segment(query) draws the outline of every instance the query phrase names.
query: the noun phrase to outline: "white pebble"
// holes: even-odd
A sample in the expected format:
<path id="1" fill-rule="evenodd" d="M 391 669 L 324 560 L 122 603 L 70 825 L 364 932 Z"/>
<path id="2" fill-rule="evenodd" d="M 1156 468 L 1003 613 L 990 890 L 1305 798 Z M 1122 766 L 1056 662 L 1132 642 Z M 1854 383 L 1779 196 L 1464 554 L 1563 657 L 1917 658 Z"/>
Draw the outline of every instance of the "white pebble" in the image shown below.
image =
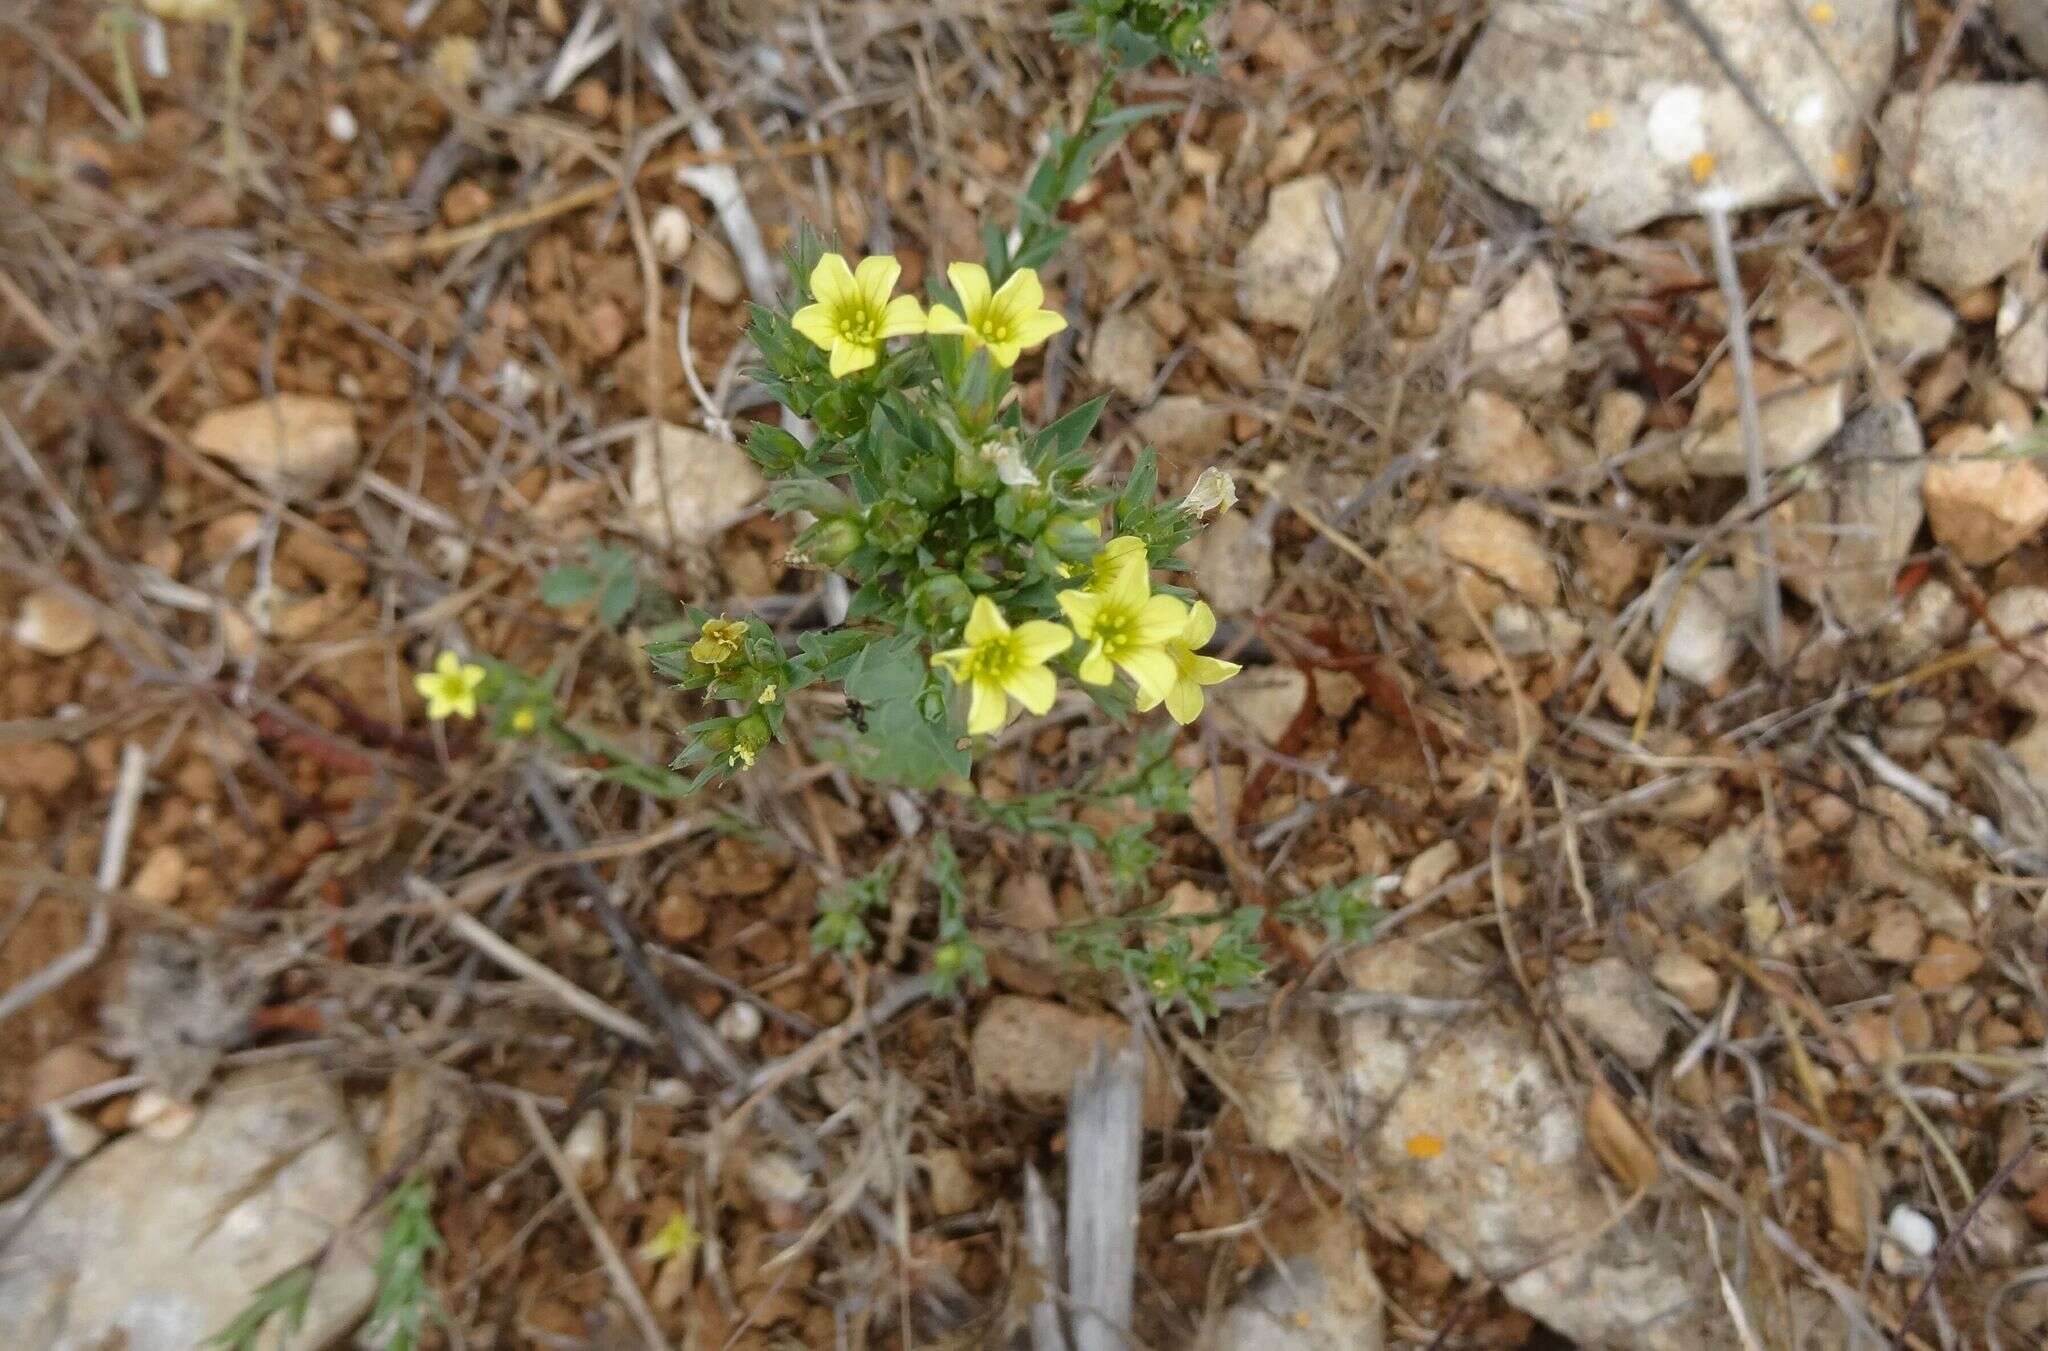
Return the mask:
<path id="1" fill-rule="evenodd" d="M 609 1147 L 607 1120 L 601 1110 L 593 1108 L 585 1112 L 576 1122 L 562 1143 L 562 1152 L 576 1176 L 585 1180 L 601 1177 Z"/>
<path id="2" fill-rule="evenodd" d="M 743 1049 L 752 1045 L 761 1035 L 764 1025 L 763 1015 L 751 1001 L 736 998 L 717 1015 L 714 1025 L 721 1037 L 736 1048 Z"/>
<path id="3" fill-rule="evenodd" d="M 325 116 L 325 125 L 327 132 L 335 141 L 345 144 L 352 143 L 358 133 L 358 123 L 355 115 L 346 105 L 336 104 L 329 107 Z"/>
<path id="4" fill-rule="evenodd" d="M 665 265 L 672 265 L 679 262 L 687 252 L 692 241 L 693 229 L 690 218 L 679 206 L 669 204 L 658 208 L 650 222 L 649 229 L 652 246 L 658 260 Z"/>
<path id="5" fill-rule="evenodd" d="M 1901 1248 L 1914 1257 L 1923 1259 L 1932 1255 L 1938 1243 L 1938 1232 L 1932 1220 L 1912 1207 L 1902 1204 L 1891 1210 L 1887 1220 L 1887 1233 Z"/>

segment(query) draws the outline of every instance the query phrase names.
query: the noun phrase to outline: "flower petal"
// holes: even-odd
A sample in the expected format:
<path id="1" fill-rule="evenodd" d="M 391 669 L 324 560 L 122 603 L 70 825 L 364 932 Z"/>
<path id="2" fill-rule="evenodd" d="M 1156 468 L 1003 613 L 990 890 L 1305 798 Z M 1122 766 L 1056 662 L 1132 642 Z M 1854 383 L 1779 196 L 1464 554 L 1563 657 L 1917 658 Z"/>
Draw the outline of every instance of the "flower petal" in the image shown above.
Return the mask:
<path id="1" fill-rule="evenodd" d="M 439 678 L 432 672 L 420 672 L 414 675 L 414 687 L 418 694 L 431 702 L 437 698 L 440 687 Z"/>
<path id="2" fill-rule="evenodd" d="M 453 714 L 465 718 L 474 718 L 477 713 L 477 701 L 474 691 L 468 691 L 448 701 L 448 707 Z"/>
<path id="3" fill-rule="evenodd" d="M 1202 713 L 1205 703 L 1205 697 L 1201 685 L 1192 681 L 1182 680 L 1176 682 L 1164 700 L 1169 715 L 1179 724 L 1186 725 L 1193 722 Z"/>
<path id="4" fill-rule="evenodd" d="M 985 267 L 980 264 L 965 261 L 951 263 L 947 269 L 947 278 L 961 302 L 963 312 L 968 322 L 977 325 L 985 318 L 992 297 L 990 279 Z"/>
<path id="5" fill-rule="evenodd" d="M 927 314 L 926 332 L 932 335 L 945 336 L 959 335 L 969 337 L 970 347 L 978 338 L 963 318 L 947 305 L 934 303 Z"/>
<path id="6" fill-rule="evenodd" d="M 967 728 L 969 735 L 982 735 L 999 731 L 1008 720 L 1007 698 L 1003 689 L 993 681 L 977 680 L 971 685 L 972 693 Z"/>
<path id="7" fill-rule="evenodd" d="M 853 273 L 853 277 L 864 304 L 877 314 L 885 308 L 901 274 L 901 265 L 892 255 L 875 255 L 863 259 Z"/>
<path id="8" fill-rule="evenodd" d="M 1172 595 L 1159 594 L 1148 597 L 1138 611 L 1133 640 L 1136 647 L 1157 648 L 1180 634 L 1187 623 L 1187 612 L 1183 603 Z"/>
<path id="9" fill-rule="evenodd" d="M 884 311 L 879 336 L 884 339 L 923 333 L 927 331 L 927 320 L 921 305 L 915 296 L 903 295 L 889 301 Z"/>
<path id="10" fill-rule="evenodd" d="M 1016 342 L 988 343 L 988 349 L 991 359 L 998 368 L 1007 369 L 1013 366 L 1021 352 L 1021 347 Z"/>
<path id="11" fill-rule="evenodd" d="M 438 655 L 434 669 L 436 673 L 442 676 L 456 676 L 461 673 L 462 663 L 460 657 L 451 650 L 444 650 Z"/>
<path id="12" fill-rule="evenodd" d="M 1216 627 L 1216 619 L 1212 609 L 1206 602 L 1198 600 L 1190 607 L 1186 623 L 1180 635 L 1180 641 L 1192 649 L 1198 649 L 1205 645 L 1213 638 Z"/>
<path id="13" fill-rule="evenodd" d="M 997 316 L 1013 322 L 1028 313 L 1039 309 L 1044 299 L 1043 287 L 1035 269 L 1023 268 L 1014 272 L 992 298 L 992 308 Z"/>
<path id="14" fill-rule="evenodd" d="M 1139 541 L 1139 547 L 1123 549 L 1110 557 L 1101 592 L 1108 601 L 1117 608 L 1136 611 L 1146 603 L 1151 591 L 1147 552 Z"/>
<path id="15" fill-rule="evenodd" d="M 829 349 L 835 341 L 837 329 L 830 308 L 820 301 L 801 308 L 791 316 L 791 325 L 800 334 L 818 347 Z"/>
<path id="16" fill-rule="evenodd" d="M 1239 664 L 1211 657 L 1196 655 L 1187 668 L 1188 676 L 1201 686 L 1218 685 L 1236 675 L 1242 668 Z"/>
<path id="17" fill-rule="evenodd" d="M 837 339 L 832 346 L 829 367 L 830 374 L 836 379 L 873 366 L 877 360 L 878 350 L 875 346 L 865 346 Z"/>
<path id="18" fill-rule="evenodd" d="M 1150 696 L 1155 703 L 1165 698 L 1177 682 L 1177 670 L 1173 661 L 1163 650 L 1154 648 L 1132 651 L 1125 654 L 1116 662 L 1132 679 L 1141 695 Z"/>
<path id="19" fill-rule="evenodd" d="M 1069 619 L 1077 636 L 1086 639 L 1092 635 L 1093 627 L 1105 604 L 1104 597 L 1091 591 L 1079 590 L 1069 590 L 1058 593 L 1056 600 L 1062 611 Z M 1094 681 L 1099 684 L 1107 681 Z"/>
<path id="20" fill-rule="evenodd" d="M 987 595 L 976 597 L 964 630 L 965 640 L 970 647 L 978 646 L 991 640 L 1008 634 L 1011 629 L 994 603 Z"/>
<path id="21" fill-rule="evenodd" d="M 1040 667 L 1051 658 L 1067 650 L 1074 642 L 1074 635 L 1066 627 L 1046 621 L 1033 620 L 1019 625 L 1014 630 L 1020 657 L 1027 664 Z"/>
<path id="22" fill-rule="evenodd" d="M 852 306 L 858 299 L 858 291 L 853 273 L 843 256 L 837 253 L 827 253 L 815 265 L 809 279 L 809 287 L 813 299 L 831 311 L 838 311 Z"/>
<path id="23" fill-rule="evenodd" d="M 935 653 L 930 658 L 931 666 L 948 672 L 958 683 L 966 661 L 972 654 L 972 648 L 964 646 Z"/>
<path id="24" fill-rule="evenodd" d="M 1012 340 L 1020 347 L 1027 348 L 1040 344 L 1069 326 L 1064 316 L 1055 311 L 1040 309 L 1022 315 L 1015 321 L 1011 331 Z"/>
<path id="25" fill-rule="evenodd" d="M 1051 707 L 1056 693 L 1056 682 L 1052 671 L 1041 665 L 1018 669 L 1003 686 L 1007 692 L 1034 715 L 1042 715 Z"/>
<path id="26" fill-rule="evenodd" d="M 1078 676 L 1085 683 L 1098 686 L 1110 684 L 1114 678 L 1114 668 L 1103 652 L 1101 644 L 1095 643 L 1078 666 Z"/>

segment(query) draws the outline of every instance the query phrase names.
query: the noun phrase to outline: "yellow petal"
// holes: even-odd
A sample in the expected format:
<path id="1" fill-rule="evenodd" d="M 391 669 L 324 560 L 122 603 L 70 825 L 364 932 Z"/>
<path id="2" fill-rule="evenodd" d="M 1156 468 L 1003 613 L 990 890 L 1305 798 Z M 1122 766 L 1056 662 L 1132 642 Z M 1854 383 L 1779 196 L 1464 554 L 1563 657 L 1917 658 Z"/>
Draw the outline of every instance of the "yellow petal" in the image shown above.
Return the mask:
<path id="1" fill-rule="evenodd" d="M 451 650 L 444 650 L 437 658 L 434 669 L 439 674 L 443 676 L 455 676 L 460 674 L 462 665 L 460 657 Z"/>
<path id="2" fill-rule="evenodd" d="M 981 264 L 963 261 L 950 264 L 947 269 L 948 280 L 961 301 L 963 312 L 970 323 L 978 323 L 986 314 L 992 297 L 989 274 Z"/>
<path id="3" fill-rule="evenodd" d="M 877 255 L 863 259 L 853 273 L 854 280 L 865 305 L 878 313 L 885 307 L 901 273 L 901 264 L 891 255 Z"/>
<path id="4" fill-rule="evenodd" d="M 927 321 L 920 302 L 914 296 L 904 295 L 889 301 L 884 312 L 879 336 L 884 339 L 923 333 L 927 331 Z"/>
<path id="5" fill-rule="evenodd" d="M 987 349 L 994 364 L 1003 369 L 1011 369 L 1021 352 L 1019 344 L 1012 342 L 987 344 Z"/>
<path id="6" fill-rule="evenodd" d="M 971 687 L 972 693 L 967 728 L 969 735 L 983 735 L 999 731 L 1008 720 L 1007 700 L 1003 688 L 991 681 L 976 680 Z"/>
<path id="7" fill-rule="evenodd" d="M 1094 644 L 1078 666 L 1078 676 L 1085 683 L 1098 686 L 1110 684 L 1114 678 L 1114 668 L 1102 650 L 1101 643 Z"/>
<path id="8" fill-rule="evenodd" d="M 1056 683 L 1053 672 L 1041 665 L 1024 668 L 1014 672 L 1003 688 L 1032 714 L 1042 715 L 1051 707 L 1056 693 Z"/>
<path id="9" fill-rule="evenodd" d="M 971 343 L 977 340 L 968 324 L 952 309 L 942 304 L 934 304 L 928 312 L 926 330 L 929 334 L 943 336 L 959 335 L 968 337 Z"/>
<path id="10" fill-rule="evenodd" d="M 1059 592 L 1055 600 L 1071 622 L 1077 635 L 1083 638 L 1091 637 L 1094 624 L 1105 604 L 1104 597 L 1089 591 L 1077 590 Z M 1103 680 L 1091 683 L 1108 683 Z"/>
<path id="11" fill-rule="evenodd" d="M 1023 661 L 1034 666 L 1041 666 L 1052 657 L 1066 651 L 1073 642 L 1073 634 L 1065 627 L 1046 621 L 1033 620 L 1018 625 L 1015 630 L 1019 653 Z"/>
<path id="12" fill-rule="evenodd" d="M 1025 348 L 1036 346 L 1069 327 L 1066 318 L 1054 311 L 1041 309 L 1030 312 L 1017 319 L 1011 331 L 1013 341 L 1018 345 Z"/>
<path id="13" fill-rule="evenodd" d="M 970 648 L 1010 633 L 1010 628 L 991 599 L 984 595 L 976 598 L 964 631 L 966 641 Z"/>
<path id="14" fill-rule="evenodd" d="M 1176 683 L 1178 674 L 1174 662 L 1164 651 L 1155 648 L 1126 653 L 1117 663 L 1130 676 L 1141 694 L 1151 697 L 1154 703 L 1164 699 Z"/>
<path id="15" fill-rule="evenodd" d="M 1205 656 L 1197 656 L 1193 658 L 1187 669 L 1189 675 L 1198 685 L 1207 686 L 1222 683 L 1237 674 L 1242 669 L 1239 664 Z"/>
<path id="16" fill-rule="evenodd" d="M 835 341 L 831 350 L 829 365 L 830 374 L 836 379 L 872 367 L 877 359 L 878 351 L 877 347 L 854 344 L 841 339 Z"/>
<path id="17" fill-rule="evenodd" d="M 821 302 L 802 307 L 791 316 L 791 325 L 799 333 L 818 347 L 829 349 L 835 341 L 836 327 L 829 307 Z"/>
<path id="18" fill-rule="evenodd" d="M 1206 602 L 1198 600 L 1190 607 L 1186 623 L 1180 635 L 1180 640 L 1192 649 L 1198 649 L 1205 645 L 1213 638 L 1216 627 L 1215 614 Z"/>
<path id="19" fill-rule="evenodd" d="M 422 697 L 432 701 L 437 698 L 440 685 L 438 677 L 433 672 L 420 672 L 414 676 L 414 688 Z"/>
<path id="20" fill-rule="evenodd" d="M 835 252 L 823 256 L 815 266 L 809 280 L 809 287 L 814 300 L 826 307 L 828 311 L 839 311 L 853 306 L 858 302 L 859 294 L 854 275 L 843 256 Z"/>
<path id="21" fill-rule="evenodd" d="M 972 655 L 972 647 L 960 647 L 933 654 L 930 659 L 932 666 L 946 671 L 958 681 L 962 669 L 966 661 Z"/>
<path id="22" fill-rule="evenodd" d="M 1147 712 L 1158 705 L 1160 700 L 1156 695 L 1148 695 L 1144 690 L 1139 690 L 1136 694 L 1134 705 L 1136 711 L 1142 713 Z"/>
<path id="23" fill-rule="evenodd" d="M 1109 558 L 1107 575 L 1100 591 L 1110 603 L 1121 609 L 1136 610 L 1145 603 L 1150 593 L 1148 558 L 1142 542 L 1138 540 L 1136 548 L 1126 548 L 1115 553 Z"/>
<path id="24" fill-rule="evenodd" d="M 462 694 L 448 701 L 448 706 L 453 713 L 464 718 L 475 718 L 477 711 L 477 700 L 473 691 Z"/>
<path id="25" fill-rule="evenodd" d="M 1187 613 L 1182 601 L 1169 595 L 1151 595 L 1138 611 L 1134 642 L 1141 647 L 1156 648 L 1180 634 L 1187 623 Z"/>
<path id="26" fill-rule="evenodd" d="M 1201 685 L 1192 681 L 1180 680 L 1168 691 L 1164 701 L 1169 715 L 1180 725 L 1190 724 L 1199 717 L 1204 708 L 1205 698 Z"/>
<path id="27" fill-rule="evenodd" d="M 1044 299 L 1043 288 L 1035 269 L 1025 268 L 1014 272 L 992 298 L 991 308 L 995 314 L 1013 323 L 1028 313 L 1039 309 Z"/>

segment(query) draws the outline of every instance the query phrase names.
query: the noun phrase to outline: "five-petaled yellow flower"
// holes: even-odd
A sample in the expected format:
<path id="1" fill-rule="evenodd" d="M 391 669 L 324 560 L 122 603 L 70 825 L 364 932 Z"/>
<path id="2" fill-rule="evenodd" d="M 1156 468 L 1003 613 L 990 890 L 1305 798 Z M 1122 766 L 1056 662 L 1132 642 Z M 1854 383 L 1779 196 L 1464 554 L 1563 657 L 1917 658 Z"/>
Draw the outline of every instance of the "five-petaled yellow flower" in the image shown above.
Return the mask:
<path id="1" fill-rule="evenodd" d="M 1147 555 L 1142 541 L 1126 536 L 1112 540 L 1095 562 L 1094 577 L 1085 589 L 1062 591 L 1056 598 L 1080 640 L 1089 645 L 1077 671 L 1081 681 L 1098 686 L 1110 683 L 1119 668 L 1132 678 L 1144 707 L 1154 706 L 1166 699 L 1178 679 L 1178 668 L 1166 645 L 1183 633 L 1189 616 L 1185 605 L 1173 596 L 1151 594 Z"/>
<path id="2" fill-rule="evenodd" d="M 913 295 L 890 297 L 901 274 L 901 266 L 892 256 L 882 255 L 864 258 L 856 268 L 850 268 L 842 254 L 826 254 L 813 269 L 808 283 L 814 301 L 791 316 L 792 327 L 830 355 L 829 370 L 836 379 L 875 365 L 884 340 L 923 332 L 927 324 L 921 305 Z"/>
<path id="3" fill-rule="evenodd" d="M 1071 646 L 1074 635 L 1065 627 L 1037 619 L 1011 627 L 988 596 L 977 597 L 964 630 L 965 645 L 933 655 L 933 664 L 949 672 L 957 683 L 972 690 L 967 729 L 972 736 L 999 731 L 1011 717 L 1008 701 L 1011 697 L 1033 714 L 1044 714 L 1055 698 L 1055 676 L 1045 663 Z"/>
<path id="4" fill-rule="evenodd" d="M 1011 367 L 1024 349 L 1038 345 L 1069 326 L 1058 312 L 1043 308 L 1044 290 L 1034 269 L 1018 269 L 997 289 L 992 289 L 989 274 L 981 264 L 957 261 L 947 268 L 947 275 L 962 304 L 964 315 L 943 304 L 935 304 L 929 314 L 928 333 L 963 337 L 969 351 L 986 346 L 996 366 Z"/>
<path id="5" fill-rule="evenodd" d="M 1213 612 L 1205 602 L 1197 601 L 1190 609 L 1181 632 L 1166 643 L 1165 648 L 1175 667 L 1175 679 L 1163 698 L 1167 711 L 1176 722 L 1186 726 L 1200 716 L 1205 703 L 1204 687 L 1219 684 L 1241 671 L 1239 664 L 1203 655 L 1198 651 L 1214 637 L 1216 622 Z M 1141 693 L 1136 706 L 1142 713 L 1163 702 Z"/>
<path id="6" fill-rule="evenodd" d="M 466 718 L 474 718 L 478 710 L 477 692 L 487 675 L 482 665 L 464 663 L 454 651 L 442 651 L 432 670 L 415 674 L 415 688 L 427 701 L 429 719 L 442 720 L 452 715 Z"/>
<path id="7" fill-rule="evenodd" d="M 689 649 L 691 659 L 701 665 L 715 667 L 724 665 L 735 657 L 748 632 L 745 621 L 722 619 L 705 620 L 698 638 Z"/>

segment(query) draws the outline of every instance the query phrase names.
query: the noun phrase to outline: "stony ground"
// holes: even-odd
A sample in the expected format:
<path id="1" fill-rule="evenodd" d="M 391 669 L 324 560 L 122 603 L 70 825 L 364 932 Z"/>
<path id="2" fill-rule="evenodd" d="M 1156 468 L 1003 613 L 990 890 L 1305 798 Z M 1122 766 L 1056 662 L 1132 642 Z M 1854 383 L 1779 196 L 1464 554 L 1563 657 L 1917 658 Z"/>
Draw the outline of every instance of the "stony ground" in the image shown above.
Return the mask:
<path id="1" fill-rule="evenodd" d="M 1049 1347 L 1029 1318 L 1050 1288 L 1026 1176 L 1064 1194 L 1073 1075 L 1103 1033 L 1145 1047 L 1134 1344 L 1161 1347 L 2029 1347 L 2048 1339 L 2048 991 L 2039 907 L 2048 870 L 2048 433 L 2048 24 L 2035 0 L 1245 1 L 1227 13 L 1215 75 L 1138 82 L 1181 109 L 1137 130 L 1069 214 L 1077 240 L 1047 277 L 1073 328 L 1020 381 L 1037 413 L 1109 392 L 1104 459 L 1156 445 L 1170 490 L 1220 462 L 1245 490 L 1195 560 L 1246 673 L 1176 751 L 1196 775 L 1194 811 L 1159 825 L 1152 891 L 1185 907 L 1278 902 L 1327 882 L 1382 877 L 1388 913 L 1373 940 L 1341 952 L 1291 932 L 1273 976 L 1206 1031 L 1059 966 L 1044 935 L 1100 899 L 1086 859 L 961 837 L 995 984 L 939 1000 L 921 978 L 933 924 L 914 887 L 900 889 L 877 962 L 817 958 L 806 939 L 817 895 L 960 820 L 946 797 L 879 792 L 791 751 L 733 789 L 670 804 L 424 717 L 409 675 L 450 642 L 558 673 L 575 717 L 658 760 L 692 709 L 648 676 L 636 629 L 542 603 L 540 577 L 595 543 L 625 549 L 653 593 L 800 622 L 815 601 L 731 436 L 765 404 L 744 375 L 743 312 L 801 219 L 924 271 L 966 253 L 1090 81 L 1029 5 L 262 0 L 251 7 L 237 157 L 224 124 L 226 29 L 147 22 L 129 37 L 144 122 L 131 130 L 95 6 L 0 3 L 0 688 L 0 1327 L 9 1346 L 193 1347 L 287 1265 L 319 1263 L 307 1344 L 345 1343 L 367 1308 L 382 1203 L 407 1176 L 432 1184 L 439 1345 Z M 1057 714 L 987 763 L 977 789 L 1000 798 L 1126 753 Z M 646 1248 L 680 1214 L 703 1234 L 695 1254 Z M 623 960 L 606 905 L 640 938 Z"/>

